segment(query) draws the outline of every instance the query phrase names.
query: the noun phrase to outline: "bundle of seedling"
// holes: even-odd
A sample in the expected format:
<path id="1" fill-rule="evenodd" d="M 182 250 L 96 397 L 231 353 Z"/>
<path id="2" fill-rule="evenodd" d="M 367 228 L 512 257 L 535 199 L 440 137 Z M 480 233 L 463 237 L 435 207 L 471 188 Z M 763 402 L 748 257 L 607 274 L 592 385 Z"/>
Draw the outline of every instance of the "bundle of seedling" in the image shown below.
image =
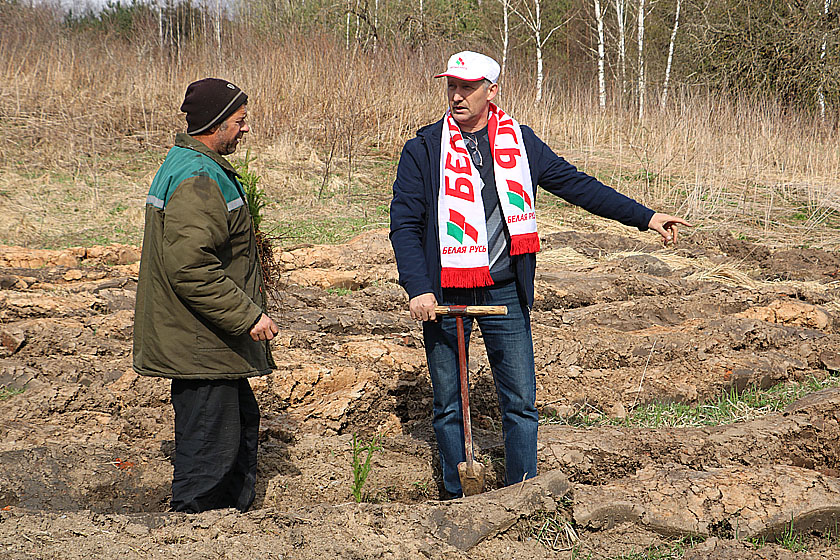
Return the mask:
<path id="1" fill-rule="evenodd" d="M 279 281 L 281 269 L 274 257 L 274 245 L 280 240 L 279 236 L 267 232 L 262 229 L 262 211 L 267 203 L 267 198 L 263 189 L 259 187 L 261 177 L 250 169 L 250 164 L 253 160 L 248 149 L 244 159 L 232 162 L 239 175 L 239 180 L 243 189 L 253 223 L 265 289 L 268 296 L 276 300 L 279 290 Z"/>

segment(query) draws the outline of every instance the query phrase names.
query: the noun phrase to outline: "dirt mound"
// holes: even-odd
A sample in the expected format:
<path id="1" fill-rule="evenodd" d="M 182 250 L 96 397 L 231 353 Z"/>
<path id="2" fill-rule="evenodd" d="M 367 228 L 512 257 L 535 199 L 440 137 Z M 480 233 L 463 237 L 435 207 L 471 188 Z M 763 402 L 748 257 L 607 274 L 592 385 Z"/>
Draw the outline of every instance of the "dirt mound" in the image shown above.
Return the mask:
<path id="1" fill-rule="evenodd" d="M 840 257 L 816 250 L 778 250 L 723 236 L 689 239 L 675 251 L 629 237 L 568 231 L 547 235 L 539 259 L 536 301 L 532 314 L 540 413 L 561 423 L 541 426 L 539 456 L 541 476 L 523 486 L 497 490 L 465 500 L 440 503 L 437 455 L 430 422 L 431 390 L 419 326 L 407 316 L 405 294 L 398 284 L 387 232 L 375 230 L 340 246 L 300 246 L 277 251 L 282 289 L 270 311 L 281 329 L 273 349 L 278 370 L 251 382 L 262 408 L 258 496 L 250 514 L 222 511 L 190 516 L 166 513 L 174 440 L 168 382 L 138 377 L 131 369 L 131 340 L 139 249 L 125 246 L 47 251 L 0 247 L 0 543 L 11 558 L 98 556 L 130 550 L 144 557 L 385 558 L 555 558 L 559 552 L 537 542 L 535 526 L 557 528 L 557 548 L 573 545 L 581 557 L 606 558 L 667 544 L 674 535 L 697 536 L 684 558 L 806 558 L 778 545 L 791 527 L 810 538 L 808 558 L 840 557 L 836 541 L 825 537 L 840 520 L 840 392 L 831 389 L 806 397 L 786 411 L 726 426 L 670 429 L 611 427 L 571 428 L 562 419 L 622 418 L 642 403 L 666 401 L 698 405 L 725 392 L 833 376 L 840 368 L 836 274 Z M 488 489 L 498 488 L 504 475 L 501 427 L 492 376 L 483 351 L 470 356 L 475 439 L 490 470 Z M 353 435 L 365 442 L 382 436 L 365 491 L 369 503 L 351 503 Z"/>
<path id="2" fill-rule="evenodd" d="M 45 267 L 67 267 L 72 268 L 81 266 L 102 265 L 125 265 L 139 262 L 140 256 L 140 248 L 118 244 L 109 246 L 91 247 L 78 247 L 61 250 L 27 249 L 0 245 L 0 268 L 23 269 L 39 269 Z"/>

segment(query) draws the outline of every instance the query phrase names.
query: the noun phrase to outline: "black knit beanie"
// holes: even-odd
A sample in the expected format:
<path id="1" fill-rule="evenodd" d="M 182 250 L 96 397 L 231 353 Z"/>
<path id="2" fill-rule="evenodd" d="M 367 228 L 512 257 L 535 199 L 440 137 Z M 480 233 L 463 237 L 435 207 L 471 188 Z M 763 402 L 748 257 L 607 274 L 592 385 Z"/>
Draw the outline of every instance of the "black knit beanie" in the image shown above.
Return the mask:
<path id="1" fill-rule="evenodd" d="M 194 135 L 204 133 L 214 126 L 224 121 L 240 107 L 247 102 L 247 95 L 236 86 L 225 80 L 214 78 L 207 78 L 191 83 L 187 88 L 184 100 L 180 110 L 185 113 L 188 127 L 187 134 Z"/>

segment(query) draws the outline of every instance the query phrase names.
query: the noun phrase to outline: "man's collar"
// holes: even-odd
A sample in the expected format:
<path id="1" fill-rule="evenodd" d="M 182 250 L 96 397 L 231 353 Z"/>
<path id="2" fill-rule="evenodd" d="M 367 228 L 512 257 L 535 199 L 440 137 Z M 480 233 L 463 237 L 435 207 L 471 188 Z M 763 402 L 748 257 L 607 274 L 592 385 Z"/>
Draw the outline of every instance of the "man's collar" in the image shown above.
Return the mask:
<path id="1" fill-rule="evenodd" d="M 212 159 L 225 170 L 235 174 L 238 178 L 239 175 L 229 161 L 219 154 L 209 148 L 204 144 L 193 137 L 185 133 L 177 133 L 175 139 L 175 145 L 179 147 L 191 149 L 200 153 Z"/>
<path id="2" fill-rule="evenodd" d="M 424 126 L 417 130 L 416 135 L 418 136 L 429 137 L 433 140 L 436 135 L 439 138 L 441 134 L 441 127 L 444 120 L 442 117 L 442 119 Z"/>
<path id="3" fill-rule="evenodd" d="M 472 132 L 461 131 L 462 135 L 468 135 L 474 138 L 483 138 L 489 136 L 489 124 L 476 131 Z"/>

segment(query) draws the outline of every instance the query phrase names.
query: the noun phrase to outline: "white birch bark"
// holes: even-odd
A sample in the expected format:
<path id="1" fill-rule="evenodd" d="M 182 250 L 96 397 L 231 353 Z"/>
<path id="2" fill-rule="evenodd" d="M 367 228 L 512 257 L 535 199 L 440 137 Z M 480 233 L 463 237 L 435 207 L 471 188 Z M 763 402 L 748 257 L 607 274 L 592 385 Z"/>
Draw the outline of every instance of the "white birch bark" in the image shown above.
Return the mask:
<path id="1" fill-rule="evenodd" d="M 541 0 L 534 0 L 535 6 L 535 18 L 534 33 L 536 48 L 537 70 L 537 77 L 536 86 L 537 92 L 535 98 L 535 102 L 540 102 L 542 98 L 543 70 L 542 50 L 541 29 Z"/>
<path id="2" fill-rule="evenodd" d="M 669 48 L 666 67 L 661 100 L 661 108 L 664 109 L 666 105 L 674 51 L 675 47 L 675 41 L 679 25 L 681 5 L 681 0 L 676 0 L 675 20 L 670 39 Z"/>
<path id="3" fill-rule="evenodd" d="M 820 110 L 820 118 L 824 122 L 826 109 L 824 91 L 821 83 L 818 90 L 818 102 Z M 821 66 L 823 66 L 827 48 L 827 38 L 824 34 L 823 43 L 822 41 L 820 56 Z M 831 0 L 824 0 L 824 14 L 827 15 L 830 8 Z"/>
<path id="4" fill-rule="evenodd" d="M 201 23 L 202 35 L 210 35 L 208 21 L 212 23 L 213 20 L 211 8 L 208 3 L 207 9 L 201 10 Z M 178 18 L 177 7 L 173 0 L 168 0 L 170 5 L 173 10 L 173 17 Z"/>
<path id="5" fill-rule="evenodd" d="M 509 45 L 509 22 L 510 0 L 501 0 L 503 9 L 503 33 L 502 38 L 503 42 L 502 57 L 500 75 L 504 75 L 506 64 Z"/>
<path id="6" fill-rule="evenodd" d="M 621 85 L 622 96 L 626 95 L 627 91 L 626 70 L 626 19 L 627 15 L 626 8 L 626 0 L 615 0 L 616 14 L 618 33 L 618 52 L 620 65 Z"/>
<path id="7" fill-rule="evenodd" d="M 374 4 L 373 29 L 374 34 L 373 41 L 373 51 L 376 52 L 378 44 L 378 18 L 379 0 L 375 0 Z"/>
<path id="8" fill-rule="evenodd" d="M 174 37 L 173 22 L 171 18 L 168 18 L 169 21 L 164 30 L 164 39 L 165 43 L 171 47 L 174 43 Z"/>
<path id="9" fill-rule="evenodd" d="M 644 51 L 644 38 L 645 4 L 645 0 L 639 0 L 638 5 L 638 25 L 637 29 L 638 53 L 638 116 L 639 120 L 643 120 L 644 112 L 645 95 L 646 85 Z"/>
<path id="10" fill-rule="evenodd" d="M 596 18 L 598 38 L 598 77 L 599 99 L 599 104 L 601 111 L 606 108 L 605 64 L 604 14 L 601 8 L 600 0 L 594 0 L 595 18 Z"/>
<path id="11" fill-rule="evenodd" d="M 164 36 L 163 13 L 162 0 L 158 0 L 158 2 L 156 2 L 156 6 L 158 15 L 159 35 L 159 46 L 162 50 L 164 43 Z"/>
<path id="12" fill-rule="evenodd" d="M 216 9 L 214 25 L 214 33 L 218 52 L 221 53 L 221 29 L 222 9 L 222 5 L 221 0 L 216 0 Z"/>
<path id="13" fill-rule="evenodd" d="M 532 11 L 529 4 L 524 4 L 525 13 L 513 8 L 513 10 L 522 20 L 531 31 L 534 39 L 535 45 L 537 69 L 535 101 L 540 102 L 542 98 L 542 88 L 544 79 L 542 49 L 550 37 L 562 24 L 554 27 L 543 37 L 542 31 L 541 10 L 541 0 L 533 0 L 534 9 Z"/>
<path id="14" fill-rule="evenodd" d="M 360 22 L 359 11 L 360 11 L 359 0 L 356 0 L 355 11 L 355 41 L 357 45 L 361 40 Z"/>
<path id="15" fill-rule="evenodd" d="M 348 0 L 346 12 L 345 31 L 345 46 L 346 50 L 349 50 L 350 42 L 350 36 L 351 14 L 351 9 L 350 0 Z"/>
<path id="16" fill-rule="evenodd" d="M 175 43 L 177 51 L 177 68 L 182 68 L 182 29 L 180 19 L 177 19 L 177 24 L 175 32 L 176 38 Z"/>

